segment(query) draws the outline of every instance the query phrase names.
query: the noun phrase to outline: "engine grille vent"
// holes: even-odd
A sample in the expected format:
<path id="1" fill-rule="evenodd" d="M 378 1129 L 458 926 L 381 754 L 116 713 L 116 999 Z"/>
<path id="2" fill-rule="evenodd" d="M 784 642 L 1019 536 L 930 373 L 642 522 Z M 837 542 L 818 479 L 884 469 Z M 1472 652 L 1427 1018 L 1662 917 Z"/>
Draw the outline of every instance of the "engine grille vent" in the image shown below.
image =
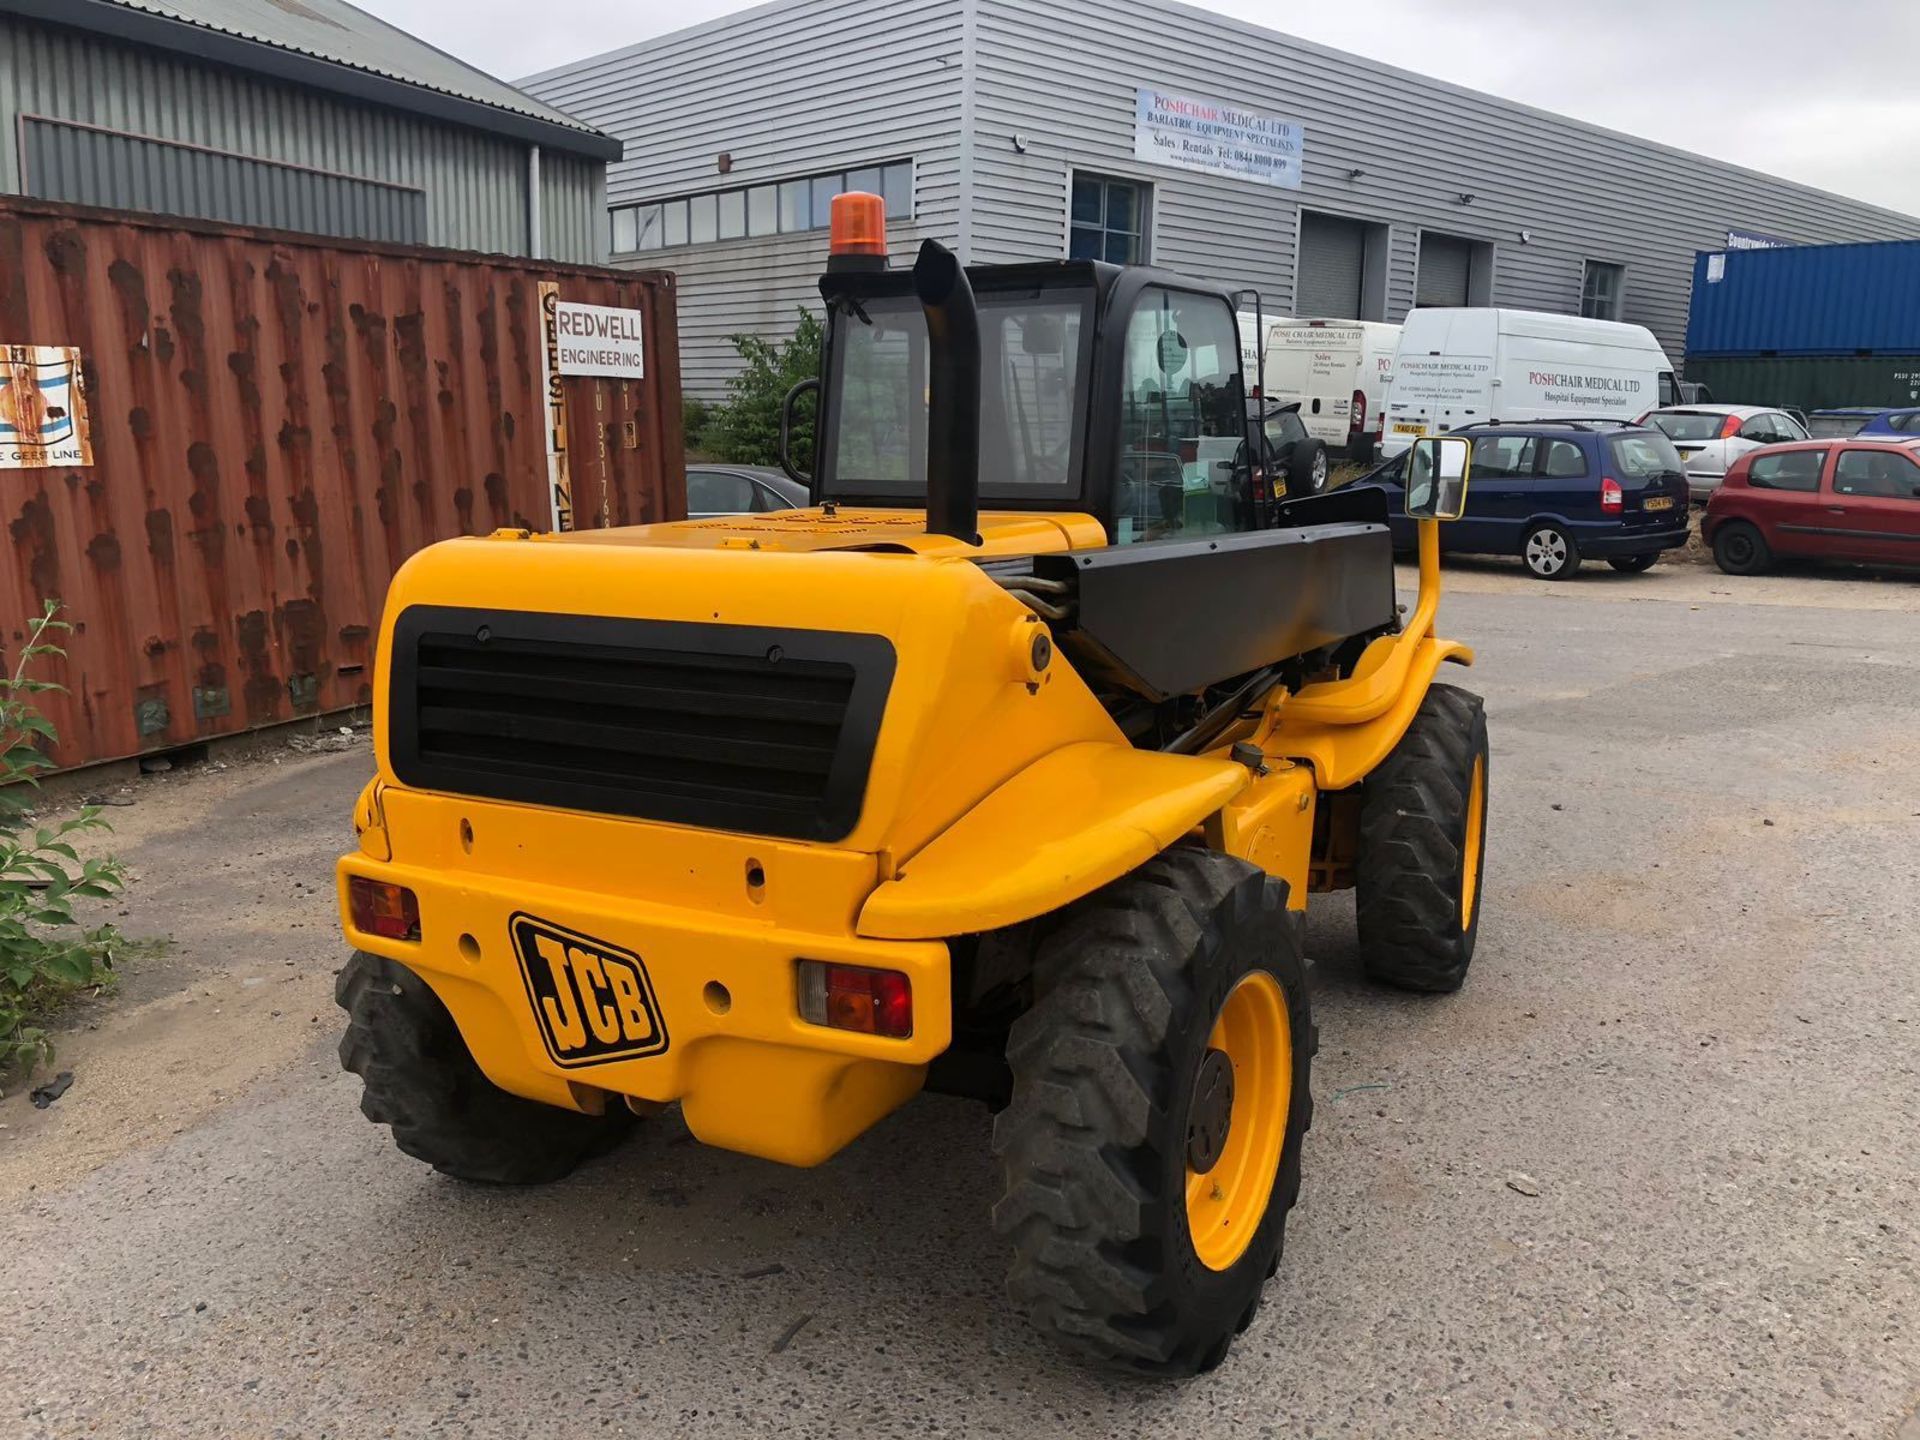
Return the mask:
<path id="1" fill-rule="evenodd" d="M 411 606 L 396 623 L 389 728 L 393 766 L 402 782 L 419 788 L 789 838 L 839 840 L 856 824 L 895 658 L 889 641 L 874 635 Z"/>

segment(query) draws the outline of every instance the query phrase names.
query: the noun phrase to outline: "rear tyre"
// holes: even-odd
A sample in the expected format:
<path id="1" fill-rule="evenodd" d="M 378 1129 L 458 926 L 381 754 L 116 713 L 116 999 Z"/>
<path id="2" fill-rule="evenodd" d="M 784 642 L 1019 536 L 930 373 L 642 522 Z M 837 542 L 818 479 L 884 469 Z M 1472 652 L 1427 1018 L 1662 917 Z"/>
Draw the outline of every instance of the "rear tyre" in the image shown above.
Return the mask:
<path id="1" fill-rule="evenodd" d="M 1484 849 L 1489 750 L 1483 703 L 1476 695 L 1453 686 L 1433 684 L 1394 752 L 1364 781 L 1355 867 L 1358 938 L 1369 977 L 1405 989 L 1439 993 L 1457 991 L 1463 983 L 1476 946 Z"/>
<path id="2" fill-rule="evenodd" d="M 1330 472 L 1326 449 L 1323 442 L 1311 439 L 1298 442 L 1289 460 L 1287 483 L 1289 498 L 1321 494 L 1326 490 Z"/>
<path id="3" fill-rule="evenodd" d="M 1658 559 L 1658 552 L 1644 554 L 1610 557 L 1607 562 L 1611 568 L 1623 573 L 1642 573 L 1652 568 Z"/>
<path id="4" fill-rule="evenodd" d="M 1556 526 L 1543 524 L 1530 531 L 1523 542 L 1522 557 L 1530 571 L 1539 578 L 1551 580 L 1566 580 L 1576 573 L 1581 563 L 1581 558 L 1576 544 L 1570 535 Z"/>
<path id="5" fill-rule="evenodd" d="M 406 966 L 384 958 L 357 951 L 336 980 L 336 1001 L 350 1016 L 339 1050 L 342 1066 L 363 1079 L 362 1112 L 372 1121 L 390 1126 L 399 1150 L 457 1179 L 489 1184 L 520 1185 L 543 1183 L 564 1177 L 586 1158 L 612 1147 L 630 1127 L 633 1116 L 624 1106 L 609 1105 L 604 1115 L 593 1116 L 529 1101 L 492 1085 L 473 1059 L 450 1014 L 428 985 Z"/>
<path id="6" fill-rule="evenodd" d="M 1772 564 L 1771 550 L 1758 528 L 1745 521 L 1734 520 L 1723 523 L 1715 533 L 1712 546 L 1715 563 L 1725 574 L 1745 576 L 1761 573 Z"/>
<path id="7" fill-rule="evenodd" d="M 1005 1187 L 993 1223 L 1014 1244 L 1009 1296 L 1041 1329 L 1081 1354 L 1142 1372 L 1179 1376 L 1211 1370 L 1252 1319 L 1282 1253 L 1286 1215 L 1299 1194 L 1301 1142 L 1311 1120 L 1309 1061 L 1315 1046 L 1297 928 L 1285 906 L 1286 887 L 1239 858 L 1181 846 L 1062 912 L 1035 955 L 1036 1003 L 1012 1028 L 1008 1051 L 1014 1095 L 993 1129 Z"/>

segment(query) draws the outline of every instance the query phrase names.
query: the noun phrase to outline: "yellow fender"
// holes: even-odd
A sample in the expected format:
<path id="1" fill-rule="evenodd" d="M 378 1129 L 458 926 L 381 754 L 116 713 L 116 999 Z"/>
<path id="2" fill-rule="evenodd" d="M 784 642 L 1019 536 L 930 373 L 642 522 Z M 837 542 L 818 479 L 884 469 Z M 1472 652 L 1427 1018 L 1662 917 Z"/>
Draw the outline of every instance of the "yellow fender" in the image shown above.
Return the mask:
<path id="1" fill-rule="evenodd" d="M 1335 685 L 1309 687 L 1279 705 L 1277 725 L 1260 742 L 1268 754 L 1299 759 L 1312 765 L 1320 791 L 1339 791 L 1359 782 L 1385 759 L 1408 729 L 1442 661 L 1470 666 L 1474 657 L 1471 648 L 1457 642 L 1427 637 L 1409 645 L 1403 643 L 1392 667 L 1400 676 L 1397 690 L 1387 696 L 1385 705 L 1357 673 L 1353 680 Z M 1299 704 L 1312 690 L 1335 691 L 1345 684 L 1357 687 L 1351 703 Z M 1390 667 L 1380 664 L 1375 675 Z"/>
<path id="2" fill-rule="evenodd" d="M 1103 742 L 1079 742 L 1049 753 L 1004 782 L 902 865 L 896 877 L 877 886 L 858 915 L 858 934 L 875 939 L 934 939 L 1004 927 L 1053 911 L 1126 874 L 1179 839 L 1241 792 L 1252 778 L 1244 766 L 1231 760 L 1167 754 Z"/>

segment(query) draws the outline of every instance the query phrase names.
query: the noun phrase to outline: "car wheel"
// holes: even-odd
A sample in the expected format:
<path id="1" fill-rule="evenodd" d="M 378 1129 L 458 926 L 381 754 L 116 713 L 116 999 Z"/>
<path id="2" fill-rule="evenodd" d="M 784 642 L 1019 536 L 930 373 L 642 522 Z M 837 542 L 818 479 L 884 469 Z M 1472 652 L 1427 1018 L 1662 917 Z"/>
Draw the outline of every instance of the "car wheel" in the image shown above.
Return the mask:
<path id="1" fill-rule="evenodd" d="M 1745 521 L 1730 521 L 1716 530 L 1712 543 L 1713 555 L 1718 568 L 1729 575 L 1754 575 L 1770 567 L 1772 560 L 1770 548 L 1756 527 Z"/>
<path id="2" fill-rule="evenodd" d="M 1571 577 L 1579 567 L 1581 560 L 1577 547 L 1571 536 L 1556 526 L 1540 525 L 1529 532 L 1523 544 L 1522 555 L 1527 567 L 1536 577 L 1551 580 L 1563 580 Z"/>
<path id="3" fill-rule="evenodd" d="M 1288 495 L 1292 497 L 1322 494 L 1328 486 L 1329 465 L 1324 444 L 1316 440 L 1306 440 L 1297 445 L 1289 461 L 1288 472 Z"/>
<path id="4" fill-rule="evenodd" d="M 1657 551 L 1645 554 L 1611 557 L 1607 563 L 1615 570 L 1624 573 L 1642 573 L 1652 568 L 1658 558 Z"/>

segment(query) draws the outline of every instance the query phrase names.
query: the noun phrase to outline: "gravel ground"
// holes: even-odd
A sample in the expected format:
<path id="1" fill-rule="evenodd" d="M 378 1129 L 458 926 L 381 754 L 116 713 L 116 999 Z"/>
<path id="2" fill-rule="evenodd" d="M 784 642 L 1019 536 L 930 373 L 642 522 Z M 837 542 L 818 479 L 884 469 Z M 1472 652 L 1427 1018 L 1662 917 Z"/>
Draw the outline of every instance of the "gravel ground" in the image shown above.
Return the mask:
<path id="1" fill-rule="evenodd" d="M 1470 682 L 1489 697 L 1495 761 L 1481 948 L 1465 992 L 1435 1001 L 1362 984 L 1342 898 L 1316 906 L 1308 932 L 1322 1042 L 1302 1201 L 1267 1306 L 1219 1372 L 1175 1386 L 1089 1372 L 1036 1342 L 1003 1303 L 986 1112 L 959 1100 L 921 1099 L 819 1170 L 800 1173 L 694 1146 L 671 1117 L 562 1185 L 528 1193 L 466 1189 L 407 1160 L 356 1113 L 357 1082 L 337 1072 L 329 875 L 367 750 L 145 779 L 114 817 L 139 879 L 122 925 L 176 942 L 137 966 L 117 996 L 74 1012 L 60 1052 L 76 1083 L 50 1110 L 0 1101 L 0 1433 L 37 1436 L 791 1435 L 1804 1436 L 1920 1440 L 1920 1189 L 1913 1145 L 1920 1046 L 1920 782 L 1918 582 L 1796 575 L 1744 586 L 1692 566 L 1542 585 L 1495 563 L 1455 567 L 1444 627 L 1480 648 Z"/>

